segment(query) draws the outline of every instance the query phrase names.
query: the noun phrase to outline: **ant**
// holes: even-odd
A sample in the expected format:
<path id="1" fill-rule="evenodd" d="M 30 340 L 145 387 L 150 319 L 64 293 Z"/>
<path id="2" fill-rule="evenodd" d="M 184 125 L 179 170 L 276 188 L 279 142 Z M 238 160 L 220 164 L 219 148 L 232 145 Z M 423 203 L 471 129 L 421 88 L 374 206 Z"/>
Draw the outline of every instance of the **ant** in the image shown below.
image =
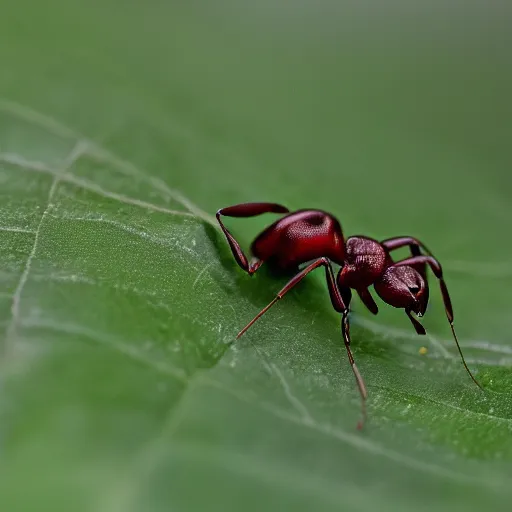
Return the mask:
<path id="1" fill-rule="evenodd" d="M 333 215 L 321 210 L 303 209 L 292 212 L 284 206 L 273 203 L 260 202 L 239 204 L 218 210 L 216 217 L 239 266 L 251 276 L 265 263 L 278 270 L 297 273 L 278 293 L 275 298 L 252 319 L 237 335 L 238 340 L 254 323 L 307 275 L 318 267 L 324 267 L 328 289 L 333 308 L 342 315 L 341 329 L 347 354 L 360 392 L 362 417 L 358 423 L 358 429 L 362 428 L 366 419 L 367 389 L 351 352 L 348 315 L 352 294 L 351 289 L 355 290 L 366 307 L 374 314 L 378 314 L 378 308 L 368 288 L 371 284 L 382 300 L 393 307 L 403 309 L 419 335 L 426 335 L 425 329 L 415 316 L 422 317 L 427 309 L 429 294 L 426 274 L 428 265 L 439 282 L 447 318 L 464 367 L 477 386 L 482 389 L 466 364 L 453 324 L 453 308 L 440 264 L 423 243 L 413 237 L 401 236 L 380 241 L 364 236 L 353 236 L 345 240 L 340 223 Z M 246 218 L 260 215 L 265 213 L 286 214 L 259 234 L 250 246 L 254 258 L 249 262 L 239 244 L 224 225 L 220 216 Z M 398 261 L 393 261 L 390 252 L 403 247 L 408 247 L 412 256 Z M 338 264 L 341 268 L 335 277 L 331 262 Z M 299 269 L 299 265 L 307 264 L 304 268 Z"/>

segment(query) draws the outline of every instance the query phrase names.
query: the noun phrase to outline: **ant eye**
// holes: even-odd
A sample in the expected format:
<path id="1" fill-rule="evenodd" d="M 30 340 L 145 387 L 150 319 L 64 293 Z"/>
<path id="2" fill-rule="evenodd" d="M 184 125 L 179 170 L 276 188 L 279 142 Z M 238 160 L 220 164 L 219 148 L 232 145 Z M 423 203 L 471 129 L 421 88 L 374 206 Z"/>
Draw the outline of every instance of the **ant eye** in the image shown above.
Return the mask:
<path id="1" fill-rule="evenodd" d="M 420 288 L 415 286 L 416 287 L 409 287 L 410 292 L 415 295 L 420 291 Z"/>

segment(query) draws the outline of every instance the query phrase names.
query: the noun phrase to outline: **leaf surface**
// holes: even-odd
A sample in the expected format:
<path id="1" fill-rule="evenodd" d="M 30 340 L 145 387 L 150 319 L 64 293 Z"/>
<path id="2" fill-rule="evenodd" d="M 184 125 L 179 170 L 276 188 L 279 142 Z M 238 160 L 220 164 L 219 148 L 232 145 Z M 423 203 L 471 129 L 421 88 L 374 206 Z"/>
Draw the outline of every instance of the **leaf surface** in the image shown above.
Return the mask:
<path id="1" fill-rule="evenodd" d="M 512 84 L 507 13 L 468 6 L 463 21 L 450 5 L 403 13 L 403 20 L 377 10 L 370 21 L 363 12 L 322 1 L 319 8 L 220 3 L 184 7 L 161 2 L 71 1 L 11 2 L 0 20 L 0 263 L 2 498 L 3 510 L 99 511 L 292 510 L 417 511 L 508 510 L 511 499 L 512 445 L 510 270 L 510 92 Z M 247 201 L 275 201 L 292 208 L 319 207 L 338 215 L 347 234 L 362 233 L 382 239 L 410 233 L 425 241 L 443 264 L 455 307 L 456 325 L 468 362 L 487 391 L 481 393 L 465 374 L 454 347 L 435 282 L 431 279 L 432 303 L 424 320 L 430 336 L 418 338 L 404 315 L 380 303 L 380 314 L 372 318 L 355 298 L 352 319 L 353 352 L 369 388 L 369 421 L 364 432 L 355 431 L 360 402 L 340 337 L 338 316 L 331 308 L 322 275 L 310 276 L 234 345 L 228 344 L 285 282 L 264 268 L 250 279 L 235 264 L 212 215 L 219 207 Z M 244 247 L 274 216 L 228 222 Z"/>

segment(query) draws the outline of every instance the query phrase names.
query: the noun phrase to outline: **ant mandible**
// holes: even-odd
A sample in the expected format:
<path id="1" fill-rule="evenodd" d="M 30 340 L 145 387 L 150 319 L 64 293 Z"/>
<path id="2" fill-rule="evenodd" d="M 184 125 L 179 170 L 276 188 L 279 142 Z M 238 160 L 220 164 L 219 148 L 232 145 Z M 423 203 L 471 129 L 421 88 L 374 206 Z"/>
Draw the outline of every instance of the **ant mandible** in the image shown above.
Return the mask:
<path id="1" fill-rule="evenodd" d="M 357 426 L 361 429 L 366 418 L 367 389 L 351 353 L 348 315 L 352 288 L 356 291 L 365 306 L 374 314 L 378 314 L 378 307 L 368 289 L 371 284 L 382 300 L 393 307 L 404 309 L 418 334 L 426 334 L 425 329 L 415 316 L 422 317 L 428 305 L 429 293 L 426 271 L 428 265 L 439 282 L 447 318 L 464 367 L 476 385 L 482 389 L 467 366 L 453 326 L 453 308 L 440 264 L 422 242 L 407 236 L 391 238 L 380 242 L 365 236 L 352 236 L 345 241 L 340 223 L 333 215 L 321 210 L 300 210 L 293 212 L 278 204 L 261 202 L 239 204 L 218 210 L 216 217 L 239 266 L 251 276 L 266 262 L 277 270 L 298 272 L 279 292 L 275 298 L 252 319 L 240 332 L 237 338 L 242 335 L 266 312 L 309 273 L 319 267 L 324 266 L 330 298 L 334 309 L 342 315 L 341 328 L 345 346 L 361 397 L 362 417 Z M 286 214 L 255 237 L 251 247 L 254 258 L 249 262 L 239 244 L 224 225 L 220 216 L 245 218 L 260 215 L 266 213 Z M 393 261 L 390 252 L 403 247 L 409 247 L 412 256 L 398 261 Z M 331 261 L 341 266 L 336 277 L 331 265 Z M 306 262 L 306 267 L 299 269 Z"/>

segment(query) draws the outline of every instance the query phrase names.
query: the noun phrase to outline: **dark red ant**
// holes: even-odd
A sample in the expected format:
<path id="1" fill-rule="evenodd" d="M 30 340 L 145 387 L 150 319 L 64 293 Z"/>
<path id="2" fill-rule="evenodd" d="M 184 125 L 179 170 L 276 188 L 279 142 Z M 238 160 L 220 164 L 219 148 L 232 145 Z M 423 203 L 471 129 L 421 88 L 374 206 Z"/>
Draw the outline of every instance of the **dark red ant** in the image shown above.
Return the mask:
<path id="1" fill-rule="evenodd" d="M 345 345 L 361 396 L 362 417 L 357 428 L 362 428 L 366 415 L 367 390 L 353 357 L 350 347 L 348 314 L 352 288 L 356 291 L 363 303 L 373 314 L 377 314 L 378 308 L 368 288 L 371 284 L 383 301 L 396 308 L 404 309 L 418 334 L 423 335 L 427 332 L 413 314 L 422 317 L 428 305 L 429 293 L 426 273 L 428 264 L 439 282 L 447 317 L 464 366 L 473 381 L 482 389 L 465 362 L 453 325 L 453 310 L 447 287 L 443 278 L 442 267 L 423 243 L 412 237 L 396 237 L 379 242 L 364 236 L 352 236 L 345 241 L 340 223 L 333 215 L 321 210 L 300 210 L 292 212 L 282 205 L 271 203 L 246 203 L 220 209 L 216 215 L 238 265 L 250 275 L 254 274 L 264 262 L 282 271 L 297 271 L 296 275 L 280 290 L 276 297 L 241 330 L 237 338 L 243 334 L 266 312 L 309 273 L 320 266 L 324 267 L 331 301 L 335 310 L 342 314 L 341 328 Z M 241 247 L 222 222 L 221 216 L 236 217 L 251 217 L 265 213 L 287 214 L 258 235 L 250 247 L 254 257 L 249 263 Z M 393 250 L 408 246 L 412 256 L 397 262 L 392 259 L 390 254 Z M 331 265 L 331 261 L 341 266 L 336 278 Z M 305 268 L 299 270 L 299 265 L 309 263 Z"/>

